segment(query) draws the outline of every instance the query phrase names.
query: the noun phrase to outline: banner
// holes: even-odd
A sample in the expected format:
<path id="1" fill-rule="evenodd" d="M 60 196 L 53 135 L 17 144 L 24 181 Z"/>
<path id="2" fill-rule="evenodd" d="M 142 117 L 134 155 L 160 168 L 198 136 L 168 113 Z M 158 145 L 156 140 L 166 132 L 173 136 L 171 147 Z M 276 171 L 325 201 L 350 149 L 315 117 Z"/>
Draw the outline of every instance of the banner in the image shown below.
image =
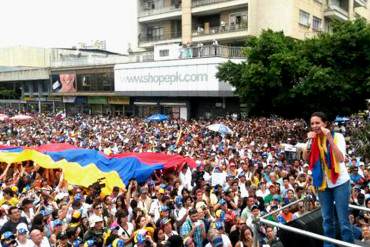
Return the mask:
<path id="1" fill-rule="evenodd" d="M 128 105 L 130 104 L 130 98 L 128 97 L 108 97 L 108 104 L 113 104 Z"/>
<path id="2" fill-rule="evenodd" d="M 62 73 L 58 75 L 52 75 L 52 88 L 53 92 L 60 93 L 72 93 L 77 92 L 76 83 L 76 74 L 72 73 Z"/>
<path id="3" fill-rule="evenodd" d="M 88 97 L 88 104 L 107 104 L 107 98 L 105 97 L 99 96 L 95 96 L 93 97 Z"/>

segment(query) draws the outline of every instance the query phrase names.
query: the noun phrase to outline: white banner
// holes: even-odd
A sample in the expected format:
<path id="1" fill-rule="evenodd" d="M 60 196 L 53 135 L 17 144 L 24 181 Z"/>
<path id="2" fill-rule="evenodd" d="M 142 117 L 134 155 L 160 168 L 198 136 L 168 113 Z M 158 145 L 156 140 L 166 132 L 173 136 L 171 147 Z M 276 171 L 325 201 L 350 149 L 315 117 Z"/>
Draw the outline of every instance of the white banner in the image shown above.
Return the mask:
<path id="1" fill-rule="evenodd" d="M 220 81 L 216 78 L 217 68 L 221 63 L 220 62 L 216 63 L 211 61 L 213 59 L 190 59 L 188 60 L 179 60 L 159 62 L 128 64 L 123 64 L 115 66 L 115 90 L 123 92 L 132 91 L 221 91 L 233 91 L 232 87 L 228 84 Z"/>

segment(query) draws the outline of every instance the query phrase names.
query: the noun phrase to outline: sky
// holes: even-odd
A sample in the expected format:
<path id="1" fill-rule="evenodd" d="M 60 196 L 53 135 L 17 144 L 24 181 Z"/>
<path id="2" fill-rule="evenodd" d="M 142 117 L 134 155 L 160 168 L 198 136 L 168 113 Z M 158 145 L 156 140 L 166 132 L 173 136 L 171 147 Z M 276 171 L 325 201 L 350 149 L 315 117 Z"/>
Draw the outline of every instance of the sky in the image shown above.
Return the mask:
<path id="1" fill-rule="evenodd" d="M 131 43 L 134 49 L 135 43 L 137 20 L 136 0 L 2 0 L 0 3 L 0 47 L 16 46 L 21 45 L 25 46 L 48 47 L 62 47 L 70 48 L 77 45 L 80 42 L 88 43 L 93 40 L 106 40 L 107 44 L 107 50 L 123 53 L 127 51 L 128 43 Z"/>

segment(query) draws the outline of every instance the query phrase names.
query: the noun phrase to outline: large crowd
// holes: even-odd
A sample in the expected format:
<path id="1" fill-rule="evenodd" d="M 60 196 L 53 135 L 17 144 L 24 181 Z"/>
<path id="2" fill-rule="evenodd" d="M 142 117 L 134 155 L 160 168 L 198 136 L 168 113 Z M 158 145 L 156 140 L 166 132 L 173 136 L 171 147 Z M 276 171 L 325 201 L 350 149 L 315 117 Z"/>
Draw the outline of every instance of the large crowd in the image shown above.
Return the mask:
<path id="1" fill-rule="evenodd" d="M 193 169 L 186 165 L 179 171 L 173 170 L 156 171 L 147 182 L 140 184 L 133 180 L 123 188 L 115 187 L 111 195 L 103 195 L 100 191 L 102 184 L 97 183 L 88 188 L 67 184 L 60 170 L 46 170 L 31 162 L 12 164 L 0 164 L 0 226 L 2 246 L 119 246 L 156 247 L 165 246 L 226 247 L 283 246 L 277 235 L 278 229 L 260 222 L 259 218 L 297 200 L 298 203 L 269 215 L 267 219 L 284 224 L 296 219 L 319 207 L 309 167 L 300 154 L 301 144 L 306 142 L 307 124 L 302 120 L 285 120 L 277 118 L 259 118 L 240 120 L 228 118 L 212 120 L 173 120 L 161 122 L 147 122 L 142 119 L 116 116 L 94 116 L 86 115 L 68 116 L 41 114 L 28 121 L 10 121 L 0 122 L 0 144 L 14 146 L 36 146 L 51 143 L 69 143 L 81 148 L 97 149 L 109 155 L 125 152 L 162 152 L 187 156 L 195 160 L 197 167 Z M 347 137 L 346 163 L 351 176 L 351 204 L 370 208 L 370 161 L 356 156 L 356 150 L 351 139 L 351 130 L 363 127 L 364 121 L 357 118 L 335 128 Z M 370 244 L 370 212 L 351 210 L 350 217 L 355 238 L 361 243 Z M 224 135 L 210 130 L 206 127 L 220 121 L 232 130 L 232 134 Z"/>

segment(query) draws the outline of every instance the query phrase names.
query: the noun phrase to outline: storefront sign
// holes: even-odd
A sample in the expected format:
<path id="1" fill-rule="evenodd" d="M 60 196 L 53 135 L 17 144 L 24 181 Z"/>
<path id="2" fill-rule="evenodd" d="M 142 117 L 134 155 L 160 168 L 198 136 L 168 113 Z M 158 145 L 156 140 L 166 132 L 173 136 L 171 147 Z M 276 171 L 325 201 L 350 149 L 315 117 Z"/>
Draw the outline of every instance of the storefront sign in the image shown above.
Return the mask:
<path id="1" fill-rule="evenodd" d="M 97 97 L 88 97 L 88 104 L 107 104 L 107 98 L 105 97 L 99 96 L 95 96 Z"/>
<path id="2" fill-rule="evenodd" d="M 63 97 L 63 103 L 74 103 L 76 98 L 77 97 L 69 97 L 65 96 L 67 97 Z"/>
<path id="3" fill-rule="evenodd" d="M 128 97 L 108 97 L 108 104 L 116 104 L 125 105 L 129 105 L 130 102 L 130 98 Z"/>
<path id="4" fill-rule="evenodd" d="M 219 65 L 227 61 L 227 60 L 219 58 L 210 58 L 208 59 L 195 59 L 167 61 L 127 64 L 115 65 L 115 90 L 121 92 L 136 91 L 221 91 L 233 91 L 233 87 L 224 82 L 220 81 L 215 77 L 218 70 Z"/>

